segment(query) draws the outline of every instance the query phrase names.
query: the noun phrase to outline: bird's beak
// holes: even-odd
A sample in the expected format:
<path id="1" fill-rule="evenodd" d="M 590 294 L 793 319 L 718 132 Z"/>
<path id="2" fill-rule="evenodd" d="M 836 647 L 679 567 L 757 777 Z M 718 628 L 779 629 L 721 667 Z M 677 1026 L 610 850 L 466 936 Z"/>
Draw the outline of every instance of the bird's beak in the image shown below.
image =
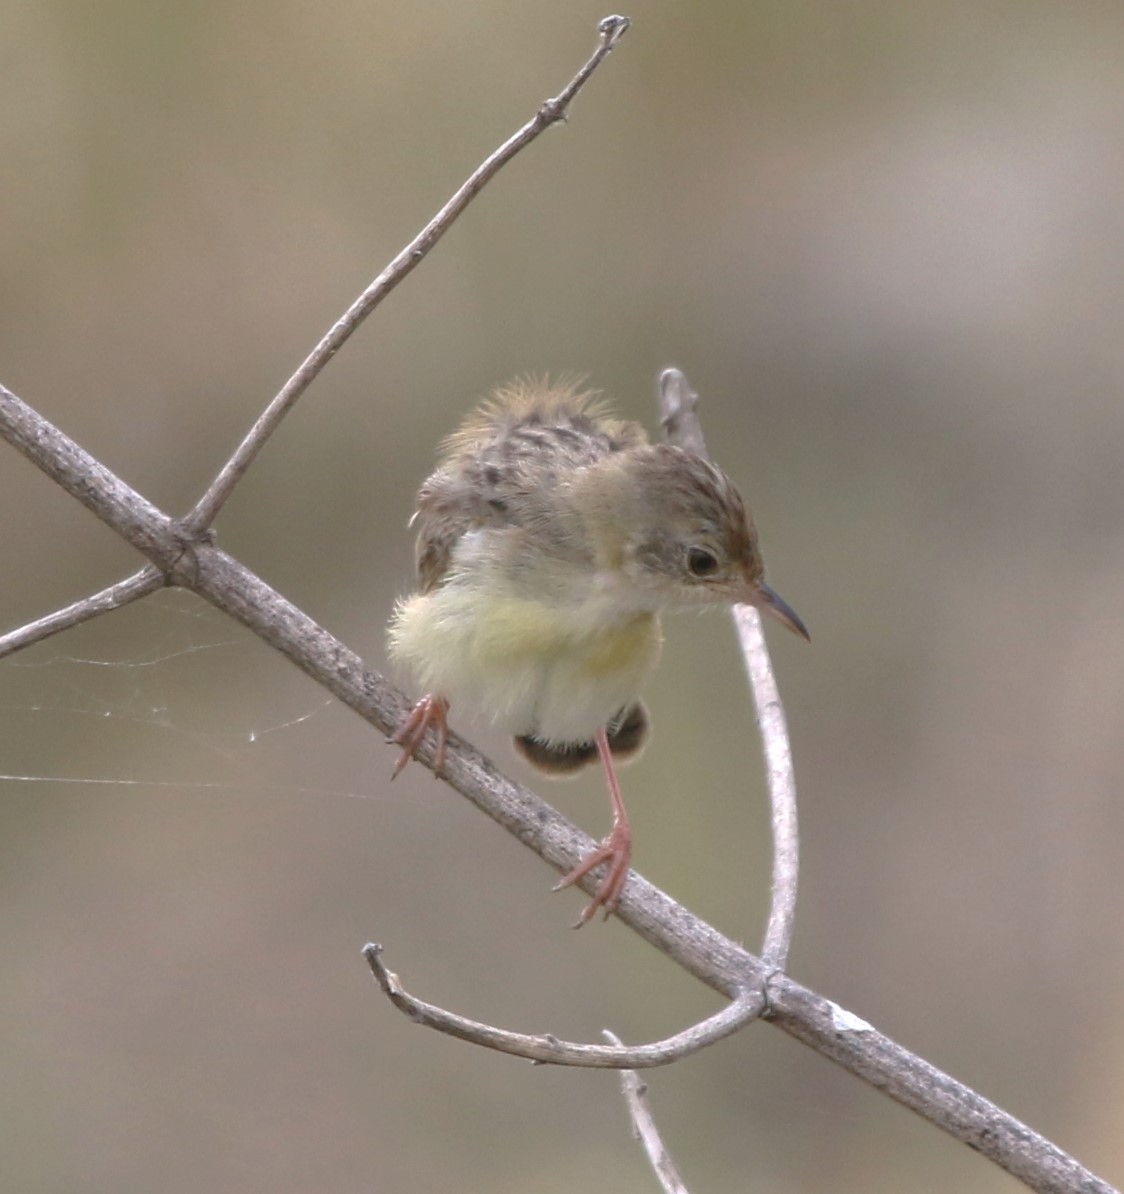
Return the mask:
<path id="1" fill-rule="evenodd" d="M 757 582 L 751 587 L 747 596 L 748 603 L 777 619 L 790 630 L 810 642 L 810 635 L 800 616 L 775 592 L 767 585 L 762 582 Z"/>

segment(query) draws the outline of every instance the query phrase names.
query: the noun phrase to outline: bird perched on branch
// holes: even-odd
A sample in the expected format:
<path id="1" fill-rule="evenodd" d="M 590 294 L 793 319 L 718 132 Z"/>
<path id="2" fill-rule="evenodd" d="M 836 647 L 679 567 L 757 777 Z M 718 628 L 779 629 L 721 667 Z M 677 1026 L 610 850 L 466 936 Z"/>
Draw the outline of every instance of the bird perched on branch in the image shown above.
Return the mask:
<path id="1" fill-rule="evenodd" d="M 443 443 L 438 467 L 419 489 L 415 518 L 420 592 L 398 604 L 389 627 L 390 654 L 409 669 L 426 692 L 392 737 L 403 749 L 394 774 L 403 768 L 431 729 L 436 737 L 437 771 L 443 767 L 449 705 L 471 708 L 514 735 L 517 749 L 538 769 L 556 775 L 571 773 L 599 757 L 606 771 L 613 813 L 612 831 L 557 887 L 568 887 L 604 862 L 606 871 L 578 926 L 603 908 L 607 917 L 619 900 L 631 862 L 631 833 L 613 762 L 640 751 L 650 723 L 639 695 L 657 664 L 662 642 L 660 615 L 664 609 L 750 603 L 807 639 L 807 631 L 797 614 L 765 584 L 754 524 L 735 486 L 724 473 L 700 457 L 669 444 L 651 444 L 640 424 L 615 419 L 600 400 L 574 383 L 523 379 L 497 391 Z"/>

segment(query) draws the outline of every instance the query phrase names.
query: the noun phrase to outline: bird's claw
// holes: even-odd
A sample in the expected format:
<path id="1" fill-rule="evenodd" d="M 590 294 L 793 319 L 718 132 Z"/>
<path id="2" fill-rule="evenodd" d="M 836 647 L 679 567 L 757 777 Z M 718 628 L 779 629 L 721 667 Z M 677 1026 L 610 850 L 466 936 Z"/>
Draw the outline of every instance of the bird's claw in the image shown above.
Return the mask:
<path id="1" fill-rule="evenodd" d="M 631 860 L 631 834 L 626 826 L 615 826 L 603 842 L 555 885 L 553 890 L 557 891 L 574 885 L 602 863 L 608 864 L 606 872 L 592 899 L 572 927 L 579 928 L 593 918 L 599 908 L 604 909 L 604 919 L 616 910 L 629 872 Z"/>
<path id="2" fill-rule="evenodd" d="M 432 727 L 435 735 L 435 756 L 434 775 L 443 775 L 448 735 L 447 713 L 450 704 L 444 697 L 427 694 L 411 709 L 389 740 L 403 747 L 403 751 L 396 763 L 391 776 L 393 781 L 415 755 L 428 730 Z"/>

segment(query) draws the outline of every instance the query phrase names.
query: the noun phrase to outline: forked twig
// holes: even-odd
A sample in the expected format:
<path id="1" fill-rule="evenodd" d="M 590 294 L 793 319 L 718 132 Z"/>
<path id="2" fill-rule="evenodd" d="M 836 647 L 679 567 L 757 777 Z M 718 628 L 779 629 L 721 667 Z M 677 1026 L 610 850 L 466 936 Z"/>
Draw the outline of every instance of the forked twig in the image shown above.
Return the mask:
<path id="1" fill-rule="evenodd" d="M 482 162 L 410 244 L 406 245 L 336 322 L 258 418 L 247 435 L 184 520 L 181 529 L 186 540 L 198 537 L 212 522 L 270 436 L 303 393 L 360 324 L 421 261 L 491 178 L 509 161 L 551 125 L 565 120 L 569 105 L 631 25 L 628 17 L 608 16 L 598 24 L 600 41 L 595 51 L 558 96 L 544 102 L 533 118 Z M 130 578 L 0 637 L 0 658 L 58 632 L 144 596 L 167 583 L 160 572 L 148 567 Z"/>
<path id="2" fill-rule="evenodd" d="M 184 521 L 184 530 L 189 534 L 198 533 L 210 525 L 269 437 L 318 374 L 368 315 L 422 260 L 484 186 L 502 167 L 550 126 L 565 119 L 570 103 L 627 31 L 631 22 L 624 16 L 608 16 L 599 23 L 599 46 L 559 95 L 546 101 L 527 123 L 483 161 L 440 210 L 349 307 L 273 399 Z"/>

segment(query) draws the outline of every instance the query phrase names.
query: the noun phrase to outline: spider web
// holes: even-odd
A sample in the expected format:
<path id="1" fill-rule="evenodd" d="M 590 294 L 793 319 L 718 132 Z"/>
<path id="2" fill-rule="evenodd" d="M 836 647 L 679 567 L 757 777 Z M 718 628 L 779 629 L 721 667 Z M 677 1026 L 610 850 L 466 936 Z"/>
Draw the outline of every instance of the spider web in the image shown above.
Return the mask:
<path id="1" fill-rule="evenodd" d="M 0 661 L 0 794 L 36 785 L 58 784 L 92 789 L 135 788 L 298 794 L 320 796 L 360 796 L 364 793 L 321 786 L 314 781 L 324 770 L 318 738 L 355 718 L 252 636 L 188 593 L 165 591 L 52 638 Z"/>

